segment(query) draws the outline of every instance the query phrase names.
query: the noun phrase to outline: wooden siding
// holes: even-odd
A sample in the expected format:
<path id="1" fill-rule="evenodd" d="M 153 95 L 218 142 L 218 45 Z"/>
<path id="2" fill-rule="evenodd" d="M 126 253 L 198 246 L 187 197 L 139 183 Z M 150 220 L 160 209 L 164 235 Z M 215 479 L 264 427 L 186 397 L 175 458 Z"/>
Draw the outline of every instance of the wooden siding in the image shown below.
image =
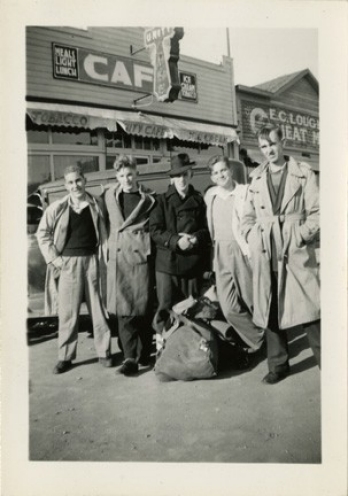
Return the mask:
<path id="1" fill-rule="evenodd" d="M 117 108 L 130 109 L 134 100 L 143 94 L 132 91 L 69 80 L 53 79 L 52 43 L 87 49 L 103 53 L 131 58 L 130 51 L 130 45 L 137 49 L 143 46 L 143 28 L 95 28 L 90 28 L 86 31 L 73 28 L 35 27 L 27 27 L 27 53 L 26 57 L 27 79 L 27 97 L 37 99 L 51 99 L 74 103 L 90 104 Z M 189 102 L 178 100 L 172 103 L 162 103 L 156 102 L 145 107 L 143 101 L 139 105 L 139 110 L 158 113 L 164 115 L 213 122 L 217 124 L 229 125 L 233 124 L 232 94 L 231 76 L 232 60 L 224 56 L 222 65 L 209 63 L 181 55 L 178 66 L 180 71 L 185 71 L 196 74 L 197 80 L 198 103 Z M 144 51 L 134 55 L 133 60 L 149 62 L 149 54 Z"/>
<path id="2" fill-rule="evenodd" d="M 264 96 L 251 92 L 252 88 L 248 88 L 248 91 L 237 90 L 237 107 L 238 127 L 240 130 L 241 147 L 254 149 L 257 145 L 255 134 L 252 130 L 250 120 L 251 111 L 255 108 L 261 109 L 268 115 L 271 108 L 276 112 L 283 109 L 286 110 L 290 123 L 295 123 L 289 115 L 293 114 L 293 120 L 297 114 L 319 118 L 319 98 L 318 93 L 308 81 L 305 77 L 293 85 L 276 97 L 271 94 Z M 306 126 L 296 125 L 297 129 L 307 129 L 306 136 L 306 141 L 301 142 L 287 138 L 287 153 L 293 153 L 300 158 L 303 153 L 310 153 L 311 157 L 318 162 L 319 146 L 317 140 L 318 130 Z M 283 121 L 279 124 L 285 124 Z"/>
<path id="3" fill-rule="evenodd" d="M 319 97 L 318 93 L 309 82 L 306 78 L 303 78 L 287 90 L 281 93 L 280 93 L 278 97 L 274 99 L 274 102 L 278 102 L 285 106 L 285 105 L 297 110 L 301 111 L 305 111 L 313 115 L 318 115 L 319 111 Z"/>

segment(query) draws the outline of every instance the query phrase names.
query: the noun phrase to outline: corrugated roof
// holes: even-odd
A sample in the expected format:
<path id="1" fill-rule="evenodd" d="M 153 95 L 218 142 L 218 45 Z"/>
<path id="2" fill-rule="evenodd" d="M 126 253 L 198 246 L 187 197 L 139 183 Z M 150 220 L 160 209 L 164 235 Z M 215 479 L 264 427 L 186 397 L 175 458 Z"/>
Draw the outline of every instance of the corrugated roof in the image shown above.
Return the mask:
<path id="1" fill-rule="evenodd" d="M 306 70 L 302 70 L 291 74 L 278 77 L 269 81 L 253 86 L 253 88 L 256 88 L 273 93 L 275 93 L 279 91 L 282 87 L 289 84 L 293 80 L 297 78 L 302 72 L 304 75 L 310 71 Z"/>

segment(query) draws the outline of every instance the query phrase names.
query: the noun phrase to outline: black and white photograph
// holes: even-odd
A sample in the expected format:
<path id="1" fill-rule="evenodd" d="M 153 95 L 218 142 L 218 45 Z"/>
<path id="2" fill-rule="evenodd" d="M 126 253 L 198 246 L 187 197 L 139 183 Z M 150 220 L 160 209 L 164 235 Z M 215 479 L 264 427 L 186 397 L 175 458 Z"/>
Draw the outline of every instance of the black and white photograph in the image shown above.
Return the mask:
<path id="1" fill-rule="evenodd" d="M 12 2 L 7 1 L 10 23 L 5 26 L 3 68 L 8 67 L 2 109 L 5 141 L 9 136 L 4 165 L 11 163 L 2 188 L 2 304 L 4 344 L 3 349 L 3 492 L 9 496 L 52 494 L 100 496 L 146 495 L 341 496 L 347 492 L 347 346 L 346 291 L 347 121 L 341 109 L 347 108 L 347 5 L 343 2 L 235 2 L 216 4 L 201 2 L 167 4 L 131 2 L 122 15 L 100 9 L 92 2 L 71 6 L 64 2 L 28 4 L 22 19 L 15 19 Z"/>

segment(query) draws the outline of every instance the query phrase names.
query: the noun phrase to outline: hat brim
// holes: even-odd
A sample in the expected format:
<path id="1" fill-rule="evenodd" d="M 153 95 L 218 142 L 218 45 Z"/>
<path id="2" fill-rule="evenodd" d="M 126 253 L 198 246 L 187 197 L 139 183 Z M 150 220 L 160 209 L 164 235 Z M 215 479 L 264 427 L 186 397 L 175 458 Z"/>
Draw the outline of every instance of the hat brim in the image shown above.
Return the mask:
<path id="1" fill-rule="evenodd" d="M 171 177 L 175 176 L 180 175 L 192 169 L 192 165 L 196 164 L 193 162 L 188 165 L 187 165 L 180 167 L 174 168 L 168 171 L 169 176 Z"/>

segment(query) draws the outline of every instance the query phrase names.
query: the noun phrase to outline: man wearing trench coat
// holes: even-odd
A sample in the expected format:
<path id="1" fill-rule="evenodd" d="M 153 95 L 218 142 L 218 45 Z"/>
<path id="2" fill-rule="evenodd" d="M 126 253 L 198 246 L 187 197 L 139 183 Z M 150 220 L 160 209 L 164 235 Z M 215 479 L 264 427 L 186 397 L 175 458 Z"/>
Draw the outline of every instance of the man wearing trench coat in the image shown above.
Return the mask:
<path id="1" fill-rule="evenodd" d="M 314 240 L 319 231 L 319 194 L 317 180 L 309 165 L 297 162 L 283 153 L 283 140 L 280 128 L 272 125 L 265 125 L 258 133 L 259 144 L 266 161 L 251 173 L 252 180 L 249 189 L 241 224 L 241 230 L 249 246 L 253 271 L 254 321 L 256 325 L 267 329 L 266 334 L 269 372 L 262 381 L 268 384 L 273 384 L 286 377 L 289 372 L 289 362 L 286 329 L 302 324 L 306 331 L 313 352 L 320 367 L 320 309 L 319 270 L 316 258 Z"/>
<path id="2" fill-rule="evenodd" d="M 125 360 L 119 371 L 125 375 L 135 375 L 138 371 L 138 364 L 147 364 L 150 356 L 152 335 L 151 322 L 153 283 L 151 264 L 151 241 L 148 224 L 150 212 L 155 203 L 154 192 L 137 183 L 136 161 L 130 156 L 122 155 L 115 162 L 114 166 L 116 173 L 117 184 L 109 188 L 104 195 L 104 200 L 107 213 L 109 230 L 108 245 L 107 294 L 107 309 L 113 321 L 117 317 L 120 342 Z"/>

